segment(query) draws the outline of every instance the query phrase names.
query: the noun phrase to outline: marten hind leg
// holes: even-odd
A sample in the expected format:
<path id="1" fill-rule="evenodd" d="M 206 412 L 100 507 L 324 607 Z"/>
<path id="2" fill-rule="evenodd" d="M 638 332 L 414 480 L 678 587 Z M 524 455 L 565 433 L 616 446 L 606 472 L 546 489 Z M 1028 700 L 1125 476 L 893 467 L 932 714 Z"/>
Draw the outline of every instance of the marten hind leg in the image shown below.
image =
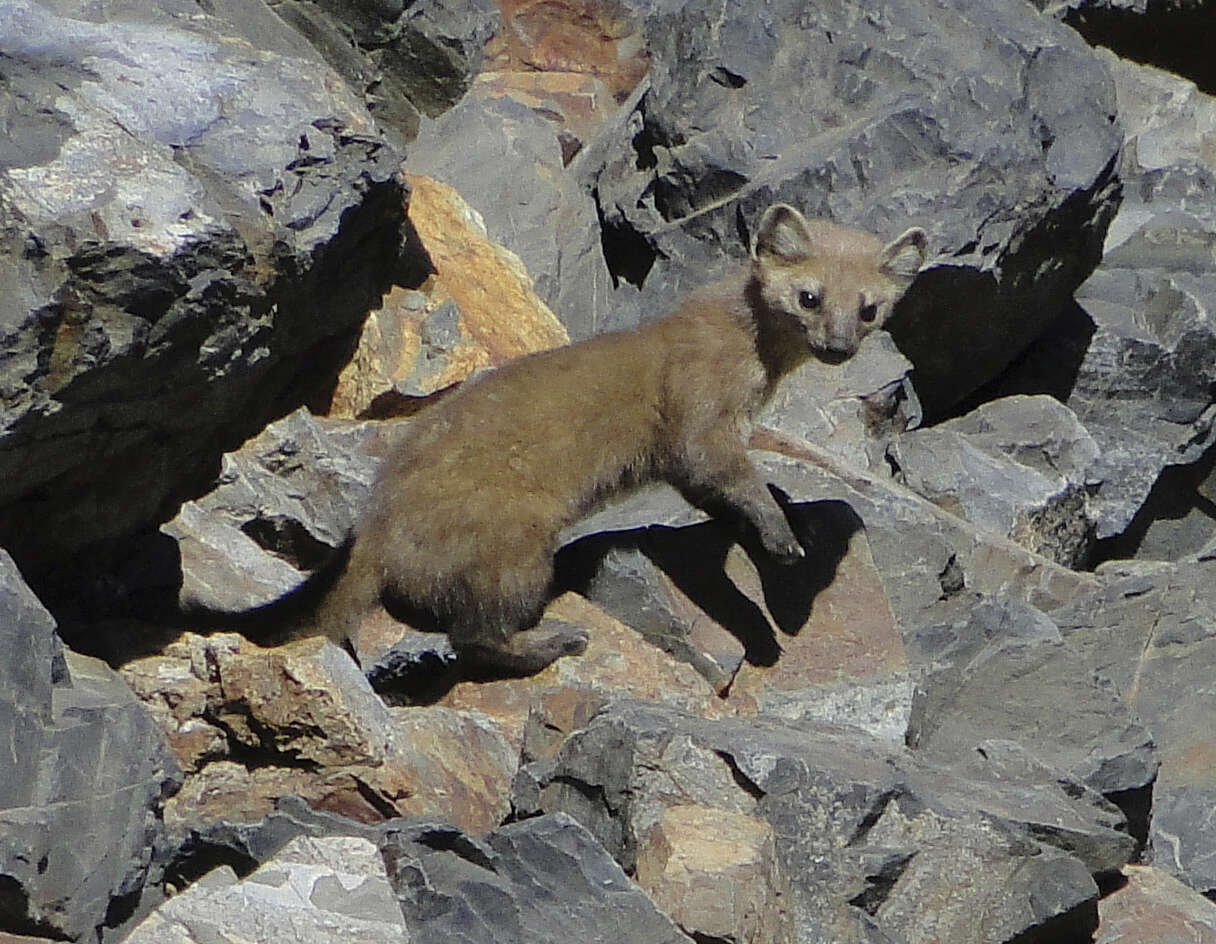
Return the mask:
<path id="1" fill-rule="evenodd" d="M 537 673 L 563 656 L 583 654 L 590 638 L 583 628 L 555 618 L 545 618 L 536 626 L 504 636 L 500 633 L 482 634 L 459 640 L 453 635 L 452 642 L 465 670 L 475 675 L 481 674 L 509 676 L 525 676 Z"/>
<path id="2" fill-rule="evenodd" d="M 586 648 L 589 636 L 584 629 L 562 620 L 543 616 L 549 594 L 552 577 L 552 564 L 547 560 L 545 565 L 508 575 L 513 579 L 502 581 L 513 591 L 505 598 L 489 598 L 486 593 L 474 594 L 458 612 L 450 613 L 446 628 L 452 645 L 466 669 L 476 674 L 526 675 L 535 674 L 562 656 L 581 654 Z"/>

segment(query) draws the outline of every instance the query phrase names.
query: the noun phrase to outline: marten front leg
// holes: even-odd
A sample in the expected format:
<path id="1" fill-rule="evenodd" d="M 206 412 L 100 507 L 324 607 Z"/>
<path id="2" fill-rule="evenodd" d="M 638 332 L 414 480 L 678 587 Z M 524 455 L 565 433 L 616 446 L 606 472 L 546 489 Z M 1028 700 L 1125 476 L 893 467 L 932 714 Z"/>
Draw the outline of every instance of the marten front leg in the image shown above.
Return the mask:
<path id="1" fill-rule="evenodd" d="M 766 552 L 782 564 L 793 564 L 805 558 L 805 551 L 791 528 L 783 510 L 755 469 L 741 444 L 733 436 L 719 435 L 701 440 L 686 456 L 673 484 L 690 503 L 714 516 L 741 519 L 755 529 Z"/>

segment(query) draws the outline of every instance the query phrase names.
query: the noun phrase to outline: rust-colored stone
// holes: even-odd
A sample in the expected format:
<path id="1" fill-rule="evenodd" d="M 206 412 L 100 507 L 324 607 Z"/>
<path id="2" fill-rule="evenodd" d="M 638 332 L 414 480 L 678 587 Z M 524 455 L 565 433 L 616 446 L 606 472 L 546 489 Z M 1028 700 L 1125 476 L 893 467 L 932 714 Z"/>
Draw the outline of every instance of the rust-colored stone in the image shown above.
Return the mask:
<path id="1" fill-rule="evenodd" d="M 427 402 L 427 398 L 458 382 L 479 368 L 498 365 L 522 355 L 567 343 L 570 338 L 554 314 L 533 291 L 532 282 L 518 256 L 489 240 L 479 217 L 452 187 L 422 175 L 406 175 L 411 187 L 409 216 L 436 270 L 420 290 L 393 289 L 385 297 L 382 307 L 368 317 L 358 348 L 337 382 L 328 411 L 335 416 L 376 418 L 412 412 Z"/>
<path id="2" fill-rule="evenodd" d="M 860 724 L 900 740 L 906 727 L 911 691 L 903 642 L 871 554 L 864 530 L 855 531 L 830 583 L 816 595 L 804 624 L 791 634 L 779 637 L 782 653 L 773 667 L 742 664 L 731 689 L 731 700 L 745 693 L 763 709 L 792 717 L 809 716 Z M 726 570 L 735 585 L 768 614 L 758 574 L 750 560 L 737 546 L 727 555 Z"/>
<path id="3" fill-rule="evenodd" d="M 1095 938 L 1096 944 L 1216 944 L 1216 904 L 1170 875 L 1156 868 L 1135 865 L 1125 867 L 1126 885 L 1099 901 L 1099 928 Z"/>
<path id="4" fill-rule="evenodd" d="M 614 0 L 500 0 L 501 24 L 495 36 L 487 45 L 484 72 L 527 72 L 576 73 L 594 76 L 601 80 L 619 101 L 628 95 L 647 71 L 648 59 L 641 24 L 625 5 Z"/>
<path id="5" fill-rule="evenodd" d="M 323 638 L 309 638 L 264 650 L 231 633 L 204 637 L 188 634 L 159 656 L 133 662 L 122 670 L 136 692 L 163 725 L 187 775 L 184 786 L 166 807 L 166 822 L 177 831 L 207 821 L 256 821 L 272 811 L 277 798 L 294 793 L 315 807 L 367 822 L 414 814 L 437 816 L 476 834 L 500 824 L 509 811 L 510 788 L 519 754 L 485 717 L 444 707 L 387 709 L 346 654 Z"/>

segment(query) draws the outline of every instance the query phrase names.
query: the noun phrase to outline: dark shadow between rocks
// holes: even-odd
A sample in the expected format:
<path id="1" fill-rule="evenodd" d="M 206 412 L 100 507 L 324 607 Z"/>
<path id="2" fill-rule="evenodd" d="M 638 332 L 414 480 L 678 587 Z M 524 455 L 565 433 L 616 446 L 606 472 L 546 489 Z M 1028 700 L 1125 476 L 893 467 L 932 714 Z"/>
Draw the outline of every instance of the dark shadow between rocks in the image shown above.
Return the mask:
<path id="1" fill-rule="evenodd" d="M 1055 211 L 1024 227 L 996 260 L 996 269 L 981 271 L 962 265 L 938 264 L 922 271 L 899 303 L 887 327 L 902 352 L 915 364 L 913 380 L 924 411 L 924 425 L 932 425 L 959 414 L 959 403 L 974 399 L 975 391 L 1006 373 L 1012 363 L 1066 311 L 1077 288 L 1087 279 L 1100 262 L 1106 230 L 1119 204 L 1119 190 L 1114 157 L 1110 158 L 1092 187 L 1072 192 Z M 974 247 L 985 254 L 992 247 Z"/>
<path id="2" fill-rule="evenodd" d="M 975 391 L 953 408 L 948 418 L 964 415 L 992 400 L 1015 395 L 1049 395 L 1063 403 L 1067 403 L 1076 385 L 1082 364 L 1096 329 L 1093 320 L 1081 305 L 1073 301 L 1047 327 L 1000 375 Z"/>
<path id="3" fill-rule="evenodd" d="M 1140 508 L 1123 532 L 1098 542 L 1095 549 L 1093 566 L 1111 560 L 1136 558 L 1174 561 L 1201 550 L 1216 534 L 1216 503 L 1210 496 L 1210 484 L 1216 471 L 1216 447 L 1209 449 L 1198 461 L 1187 465 L 1172 465 L 1163 469 Z"/>
<path id="4" fill-rule="evenodd" d="M 29 898 L 25 889 L 14 877 L 7 875 L 0 875 L 0 927 L 16 935 L 29 935 L 29 940 L 44 937 L 54 940 L 66 940 L 63 934 L 52 924 L 31 918 L 29 914 Z"/>
<path id="5" fill-rule="evenodd" d="M 1122 57 L 1169 71 L 1191 80 L 1206 94 L 1216 93 L 1216 58 L 1212 57 L 1211 38 L 1216 25 L 1216 9 L 1209 4 L 1197 4 L 1194 9 L 1179 9 L 1180 4 L 1150 3 L 1143 12 L 1132 9 L 1103 8 L 1089 3 L 1084 9 L 1070 10 L 1063 21 L 1075 29 L 1091 44 L 1108 48 Z"/>
<path id="6" fill-rule="evenodd" d="M 161 531 L 149 531 L 96 549 L 92 554 L 81 555 L 74 582 L 63 581 L 37 587 L 44 603 L 56 618 L 58 633 L 67 646 L 82 654 L 98 658 L 117 668 L 133 660 L 160 652 L 184 633 L 185 627 L 172 616 L 179 612 L 178 598 L 182 585 L 182 563 L 178 541 Z"/>

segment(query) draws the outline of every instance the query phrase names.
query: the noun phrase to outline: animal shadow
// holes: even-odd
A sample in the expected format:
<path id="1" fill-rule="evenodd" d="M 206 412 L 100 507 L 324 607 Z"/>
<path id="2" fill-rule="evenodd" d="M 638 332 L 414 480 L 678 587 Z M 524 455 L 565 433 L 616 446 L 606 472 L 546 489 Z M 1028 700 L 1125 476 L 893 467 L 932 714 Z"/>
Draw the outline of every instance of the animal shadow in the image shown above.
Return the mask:
<path id="1" fill-rule="evenodd" d="M 653 566 L 698 609 L 737 638 L 750 665 L 774 666 L 781 651 L 777 633 L 794 636 L 807 621 L 816 597 L 832 583 L 853 535 L 864 526 L 858 514 L 844 501 L 791 502 L 781 491 L 770 485 L 807 555 L 793 566 L 777 563 L 764 551 L 755 535 L 718 519 L 683 527 L 657 525 L 587 536 L 563 547 L 557 556 L 557 591 L 573 590 L 596 601 L 664 649 L 679 656 L 688 643 L 689 624 L 676 615 L 646 570 Z M 729 574 L 728 555 L 734 545 L 740 545 L 754 567 L 759 586 L 741 586 Z"/>

